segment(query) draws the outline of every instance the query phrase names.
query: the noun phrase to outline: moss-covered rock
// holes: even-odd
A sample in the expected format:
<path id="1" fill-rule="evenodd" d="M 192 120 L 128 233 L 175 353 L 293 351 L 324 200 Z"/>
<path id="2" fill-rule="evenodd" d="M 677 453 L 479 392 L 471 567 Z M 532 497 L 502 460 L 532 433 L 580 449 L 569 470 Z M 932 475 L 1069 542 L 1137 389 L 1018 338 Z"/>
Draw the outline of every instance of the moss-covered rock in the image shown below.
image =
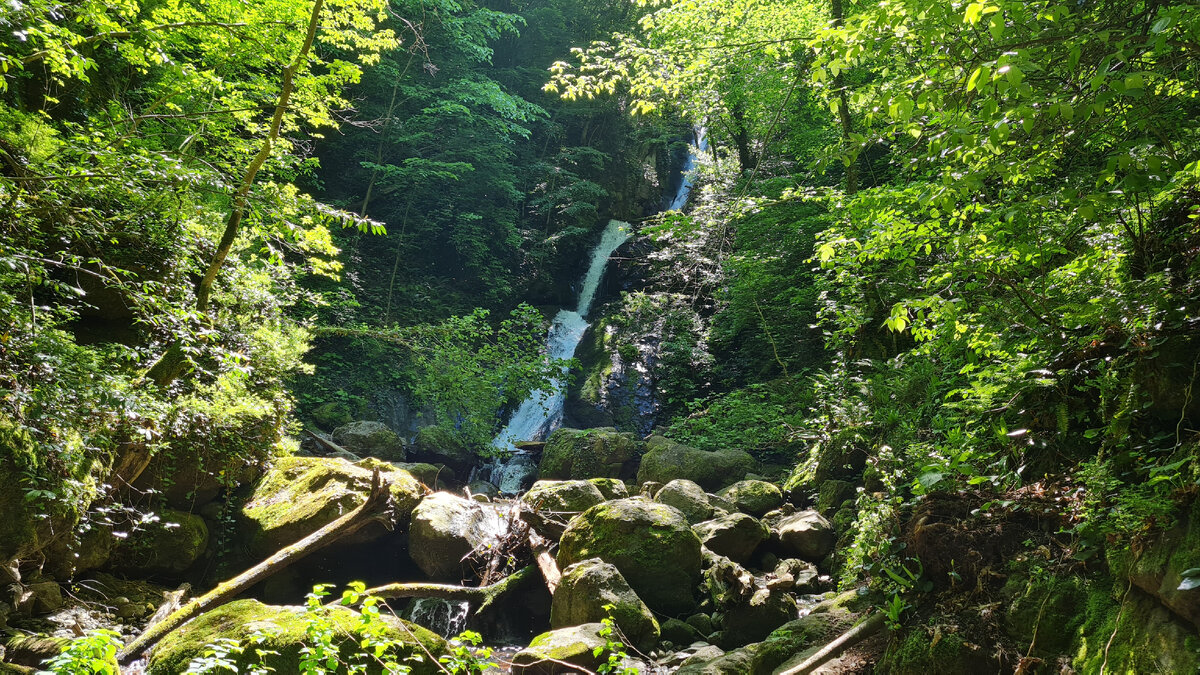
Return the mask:
<path id="1" fill-rule="evenodd" d="M 783 498 L 779 488 L 771 483 L 759 480 L 742 480 L 721 490 L 718 494 L 733 503 L 739 511 L 758 517 L 778 508 L 783 504 Z"/>
<path id="2" fill-rule="evenodd" d="M 418 430 L 412 449 L 412 460 L 432 464 L 442 464 L 448 466 L 458 475 L 466 476 L 479 461 L 479 454 L 448 431 L 440 427 L 428 426 Z"/>
<path id="3" fill-rule="evenodd" d="M 769 538 L 770 532 L 767 527 L 751 516 L 741 512 L 729 514 L 697 524 L 693 528 L 702 541 L 703 545 L 713 552 L 741 563 L 747 562 L 760 545 Z"/>
<path id="4" fill-rule="evenodd" d="M 522 504 L 528 508 L 522 510 L 521 517 L 528 522 L 539 534 L 556 541 L 562 535 L 568 521 L 576 515 L 606 500 L 598 488 L 589 481 L 581 480 L 553 481 L 539 479 L 521 499 Z"/>
<path id="5" fill-rule="evenodd" d="M 663 486 L 654 496 L 655 501 L 677 508 L 693 524 L 708 520 L 713 514 L 714 510 L 705 491 L 699 485 L 692 481 L 684 479 L 676 479 Z"/>
<path id="6" fill-rule="evenodd" d="M 496 507 L 443 492 L 438 492 L 426 497 L 412 512 L 409 540 L 409 555 L 425 574 L 434 580 L 457 581 L 474 576 L 463 560 L 474 551 L 484 549 L 495 542 L 497 534 L 503 530 L 503 518 Z"/>
<path id="7" fill-rule="evenodd" d="M 778 540 L 780 546 L 785 553 L 806 560 L 815 562 L 819 561 L 832 551 L 835 542 L 832 524 L 816 511 L 809 510 L 782 517 L 774 528 L 774 535 Z"/>
<path id="8" fill-rule="evenodd" d="M 646 441 L 646 453 L 643 457 L 637 476 L 638 484 L 653 481 L 665 484 L 677 478 L 688 479 L 698 484 L 707 491 L 716 491 L 740 480 L 755 467 L 755 459 L 744 451 L 729 449 L 707 451 L 695 449 L 656 435 Z"/>
<path id="9" fill-rule="evenodd" d="M 246 599 L 232 602 L 203 615 L 166 636 L 151 653 L 147 668 L 148 675 L 175 675 L 184 672 L 192 659 L 203 655 L 206 647 L 221 638 L 243 641 L 255 634 L 264 636 L 258 648 L 275 652 L 264 658 L 264 663 L 278 673 L 299 673 L 300 650 L 306 642 L 310 616 L 303 607 L 265 605 L 255 600 Z M 397 641 L 401 658 L 416 656 L 421 659 L 408 662 L 414 673 L 438 673 L 439 669 L 426 652 L 436 657 L 446 651 L 445 641 L 430 631 L 414 624 L 379 615 L 384 628 L 378 638 Z M 337 607 L 321 612 L 332 625 L 341 660 L 346 663 L 360 651 L 359 613 L 347 608 Z M 253 661 L 254 649 L 246 649 L 247 654 L 238 658 L 238 665 L 243 668 Z M 377 667 L 368 672 L 380 672 Z"/>
<path id="10" fill-rule="evenodd" d="M 372 470 L 366 466 L 358 466 L 340 458 L 284 457 L 277 460 L 255 487 L 240 514 L 250 554 L 259 557 L 268 555 L 304 537 L 360 505 L 369 492 Z M 381 478 L 388 482 L 395 507 L 393 511 L 394 526 L 406 529 L 413 509 L 420 500 L 423 490 L 413 475 L 381 462 L 370 466 L 381 468 Z M 369 541 L 384 535 L 388 531 L 380 526 L 368 525 L 346 541 L 353 542 Z"/>
<path id="11" fill-rule="evenodd" d="M 1084 621 L 1088 594 L 1084 580 L 1076 575 L 1063 578 L 1038 576 L 1022 583 L 1021 578 L 1013 575 L 1004 589 L 1015 594 L 1005 618 L 1005 626 L 1009 635 L 1024 645 L 1029 645 L 1031 653 L 1041 656 L 1050 656 L 1069 653 L 1079 625 Z"/>
<path id="12" fill-rule="evenodd" d="M 606 500 L 621 499 L 629 496 L 629 491 L 624 482 L 616 478 L 588 478 L 588 482 L 596 486 Z"/>
<path id="13" fill-rule="evenodd" d="M 597 622 L 549 631 L 536 636 L 526 648 L 518 652 L 512 659 L 512 669 L 514 673 L 524 673 L 534 675 L 549 675 L 578 672 L 578 668 L 572 668 L 569 664 L 575 664 L 594 672 L 599 664 L 607 660 L 607 655 L 595 655 L 595 649 L 605 647 L 606 641 L 598 634 L 603 625 Z"/>
<path id="14" fill-rule="evenodd" d="M 610 615 L 623 634 L 638 650 L 648 651 L 659 641 L 660 627 L 650 610 L 631 588 L 616 567 L 597 558 L 593 558 L 568 566 L 562 573 L 562 579 L 554 595 L 551 609 L 550 624 L 553 629 L 601 621 Z M 612 606 L 611 612 L 605 609 L 606 604 Z"/>
<path id="15" fill-rule="evenodd" d="M 71 531 L 78 524 L 83 511 L 98 494 L 98 481 L 94 474 L 99 468 L 88 461 L 68 468 L 75 487 L 69 488 L 62 484 L 63 476 L 56 475 L 59 469 L 52 467 L 30 434 L 6 416 L 0 415 L 0 487 L 0 559 L 0 564 L 27 557 L 42 550 L 52 543 L 58 534 Z"/>
<path id="16" fill-rule="evenodd" d="M 838 511 L 846 501 L 855 499 L 857 492 L 857 488 L 853 483 L 835 479 L 831 479 L 823 482 L 820 487 L 815 509 L 827 518 L 832 518 L 834 513 Z"/>
<path id="17" fill-rule="evenodd" d="M 672 507 L 652 502 L 640 496 L 598 504 L 572 519 L 562 537 L 557 562 L 561 568 L 596 556 L 617 567 L 633 589 L 652 610 L 671 615 L 687 612 L 694 607 L 693 592 L 700 578 L 701 542 L 680 512 Z"/>
<path id="18" fill-rule="evenodd" d="M 1089 585 L 1084 624 L 1077 630 L 1072 666 L 1081 673 L 1105 672 L 1118 673 L 1200 673 L 1200 642 L 1195 627 L 1177 617 L 1154 597 L 1140 590 L 1136 585 L 1130 588 L 1125 583 L 1114 585 L 1099 582 Z"/>
<path id="19" fill-rule="evenodd" d="M 350 423 L 353 419 L 352 411 L 348 404 L 337 401 L 325 403 L 315 408 L 308 414 L 315 424 L 323 430 L 330 431 L 336 428 Z"/>
<path id="20" fill-rule="evenodd" d="M 1176 526 L 1151 538 L 1141 546 L 1136 553 L 1128 547 L 1113 547 L 1108 556 L 1112 568 L 1126 574 L 1133 583 L 1156 598 L 1175 613 L 1200 627 L 1200 588 L 1185 590 L 1180 590 L 1184 571 L 1200 567 L 1200 499 L 1196 499 L 1182 515 Z"/>
<path id="21" fill-rule="evenodd" d="M 196 562 L 207 548 L 209 537 L 208 528 L 203 518 L 193 514 L 164 508 L 158 515 L 158 520 L 141 527 L 115 547 L 108 562 L 110 569 L 135 577 L 157 577 L 178 578 Z"/>
<path id="22" fill-rule="evenodd" d="M 355 421 L 337 428 L 332 432 L 333 440 L 345 449 L 360 456 L 369 456 L 387 461 L 404 462 L 407 454 L 404 443 L 396 433 L 382 423 L 373 421 Z"/>
<path id="23" fill-rule="evenodd" d="M 631 473 L 630 468 L 639 454 L 640 444 L 632 433 L 620 433 L 611 428 L 589 429 L 584 430 L 563 428 L 551 434 L 544 447 L 538 474 L 540 479 L 559 479 L 618 478 Z"/>

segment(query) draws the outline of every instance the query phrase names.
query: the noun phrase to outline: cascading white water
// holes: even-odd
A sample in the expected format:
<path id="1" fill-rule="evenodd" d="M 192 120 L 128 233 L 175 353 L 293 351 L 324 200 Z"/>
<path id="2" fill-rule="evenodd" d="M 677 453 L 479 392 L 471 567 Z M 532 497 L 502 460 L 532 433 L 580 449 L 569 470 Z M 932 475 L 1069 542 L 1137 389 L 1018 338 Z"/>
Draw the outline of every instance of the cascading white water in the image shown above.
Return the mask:
<path id="1" fill-rule="evenodd" d="M 559 310 L 550 328 L 547 345 L 549 358 L 557 360 L 572 358 L 588 326 L 586 319 L 609 258 L 615 250 L 631 236 L 631 226 L 623 221 L 610 220 L 598 243 L 592 251 L 589 266 L 583 279 L 576 310 Z M 535 391 L 523 402 L 512 416 L 508 424 L 492 442 L 492 446 L 502 451 L 514 452 L 516 442 L 543 439 L 561 422 L 565 397 L 565 371 L 561 377 L 554 378 L 548 389 Z M 523 453 L 516 453 L 509 461 L 497 463 L 491 469 L 488 479 L 504 493 L 515 493 L 519 491 L 524 480 L 536 470 L 533 458 Z"/>
<path id="2" fill-rule="evenodd" d="M 682 175 L 680 186 L 665 210 L 679 210 L 684 207 L 688 199 L 693 182 L 692 173 L 695 167 L 696 154 L 689 152 L 681 171 Z M 701 152 L 705 152 L 708 146 L 704 128 L 696 128 L 697 149 Z"/>
<path id="3" fill-rule="evenodd" d="M 460 634 L 465 628 L 470 612 L 470 603 L 466 601 L 453 601 L 437 598 L 419 598 L 414 600 L 407 613 L 407 619 L 440 635 L 448 638 Z"/>

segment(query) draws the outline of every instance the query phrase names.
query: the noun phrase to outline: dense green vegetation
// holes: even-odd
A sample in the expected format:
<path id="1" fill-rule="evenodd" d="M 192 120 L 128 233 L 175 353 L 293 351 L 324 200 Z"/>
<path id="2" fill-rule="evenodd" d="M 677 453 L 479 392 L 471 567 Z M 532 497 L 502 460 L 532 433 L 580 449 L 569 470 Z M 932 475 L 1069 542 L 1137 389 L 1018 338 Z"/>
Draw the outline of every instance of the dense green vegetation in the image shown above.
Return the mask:
<path id="1" fill-rule="evenodd" d="M 508 413 L 561 367 L 544 359 L 544 334 L 554 307 L 570 305 L 586 252 L 609 217 L 637 222 L 642 236 L 597 313 L 573 397 L 602 408 L 613 378 L 643 374 L 642 398 L 603 419 L 625 431 L 650 431 L 703 450 L 748 451 L 793 502 L 823 504 L 841 531 L 831 573 L 845 589 L 865 583 L 888 596 L 882 608 L 901 633 L 884 664 L 904 673 L 928 668 L 934 650 L 922 625 L 941 625 L 962 585 L 988 586 L 985 571 L 1012 576 L 1006 597 L 1036 590 L 1076 611 L 1079 635 L 1113 644 L 1128 592 L 1156 536 L 1192 522 L 1200 461 L 1200 7 L 1164 2 L 737 0 L 605 2 L 598 0 L 259 0 L 17 0 L 0 12 L 0 562 L 13 580 L 72 567 L 88 537 L 125 534 L 208 489 L 229 495 L 270 458 L 295 451 L 302 429 L 376 418 L 407 434 L 422 425 L 482 453 Z M 937 553 L 922 548 L 924 522 L 949 515 L 1003 520 L 1005 570 L 969 566 L 967 533 Z M 658 216 L 692 128 L 704 129 L 688 207 Z M 1200 568 L 1183 548 L 1159 568 Z M 942 642 L 937 660 L 956 662 L 959 638 Z M 107 661 L 110 639 L 76 647 Z M 1019 526 L 1034 514 L 1054 513 L 1052 527 Z M 1185 592 L 1195 575 L 1161 582 Z M 1097 669 L 1095 649 L 1075 662 Z M 1115 660 L 1138 650 L 1118 641 Z"/>

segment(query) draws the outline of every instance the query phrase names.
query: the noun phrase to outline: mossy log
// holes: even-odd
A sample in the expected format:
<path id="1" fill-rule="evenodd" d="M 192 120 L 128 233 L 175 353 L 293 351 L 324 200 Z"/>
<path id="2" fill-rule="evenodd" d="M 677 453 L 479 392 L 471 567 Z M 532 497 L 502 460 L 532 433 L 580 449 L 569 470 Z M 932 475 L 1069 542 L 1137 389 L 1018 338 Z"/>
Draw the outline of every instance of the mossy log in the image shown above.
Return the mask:
<path id="1" fill-rule="evenodd" d="M 884 626 L 885 615 L 881 612 L 876 612 L 865 620 L 857 624 L 795 667 L 783 671 L 780 675 L 807 675 L 838 654 L 873 634 Z"/>
<path id="2" fill-rule="evenodd" d="M 393 583 L 368 589 L 361 594 L 364 598 L 368 596 L 381 599 L 422 598 L 436 598 L 454 601 L 466 601 L 477 607 L 493 604 L 501 600 L 506 593 L 520 586 L 515 582 L 532 572 L 532 567 L 525 567 L 490 585 L 475 587 L 421 582 Z M 341 605 L 341 599 L 326 603 L 328 607 Z"/>
<path id="3" fill-rule="evenodd" d="M 167 634 L 194 618 L 232 600 L 255 584 L 282 570 L 311 553 L 355 532 L 363 526 L 380 518 L 388 509 L 390 492 L 387 484 L 382 481 L 378 469 L 373 471 L 370 492 L 362 505 L 297 542 L 280 550 L 262 562 L 205 594 L 188 602 L 158 623 L 151 626 L 128 645 L 117 655 L 120 663 L 128 663 L 152 647 Z"/>

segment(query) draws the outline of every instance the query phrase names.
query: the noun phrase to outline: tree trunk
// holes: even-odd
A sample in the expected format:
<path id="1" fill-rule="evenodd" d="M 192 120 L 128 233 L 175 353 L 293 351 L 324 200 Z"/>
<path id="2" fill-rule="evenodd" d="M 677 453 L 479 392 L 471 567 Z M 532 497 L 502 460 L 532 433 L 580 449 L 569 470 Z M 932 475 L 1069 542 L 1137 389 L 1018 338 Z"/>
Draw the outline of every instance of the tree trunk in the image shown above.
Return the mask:
<path id="1" fill-rule="evenodd" d="M 853 123 L 850 113 L 847 93 L 843 72 L 838 72 L 833 81 L 838 97 L 838 116 L 841 128 L 843 142 L 848 147 L 851 141 L 851 135 L 853 131 Z M 859 183 L 859 170 L 857 153 L 847 165 L 845 177 L 846 181 L 845 190 L 846 194 L 853 195 L 858 191 Z M 832 0 L 832 6 L 831 10 L 834 28 L 841 28 L 844 24 L 844 15 L 843 0 Z"/>
<path id="2" fill-rule="evenodd" d="M 381 480 L 379 470 L 374 470 L 372 476 L 371 490 L 363 504 L 296 543 L 282 549 L 267 559 L 229 581 L 222 583 L 206 594 L 190 601 L 158 623 L 148 628 L 118 654 L 118 662 L 128 663 L 155 645 L 169 633 L 196 617 L 232 600 L 255 584 L 281 571 L 302 558 L 356 531 L 385 513 L 389 504 L 389 485 Z"/>

